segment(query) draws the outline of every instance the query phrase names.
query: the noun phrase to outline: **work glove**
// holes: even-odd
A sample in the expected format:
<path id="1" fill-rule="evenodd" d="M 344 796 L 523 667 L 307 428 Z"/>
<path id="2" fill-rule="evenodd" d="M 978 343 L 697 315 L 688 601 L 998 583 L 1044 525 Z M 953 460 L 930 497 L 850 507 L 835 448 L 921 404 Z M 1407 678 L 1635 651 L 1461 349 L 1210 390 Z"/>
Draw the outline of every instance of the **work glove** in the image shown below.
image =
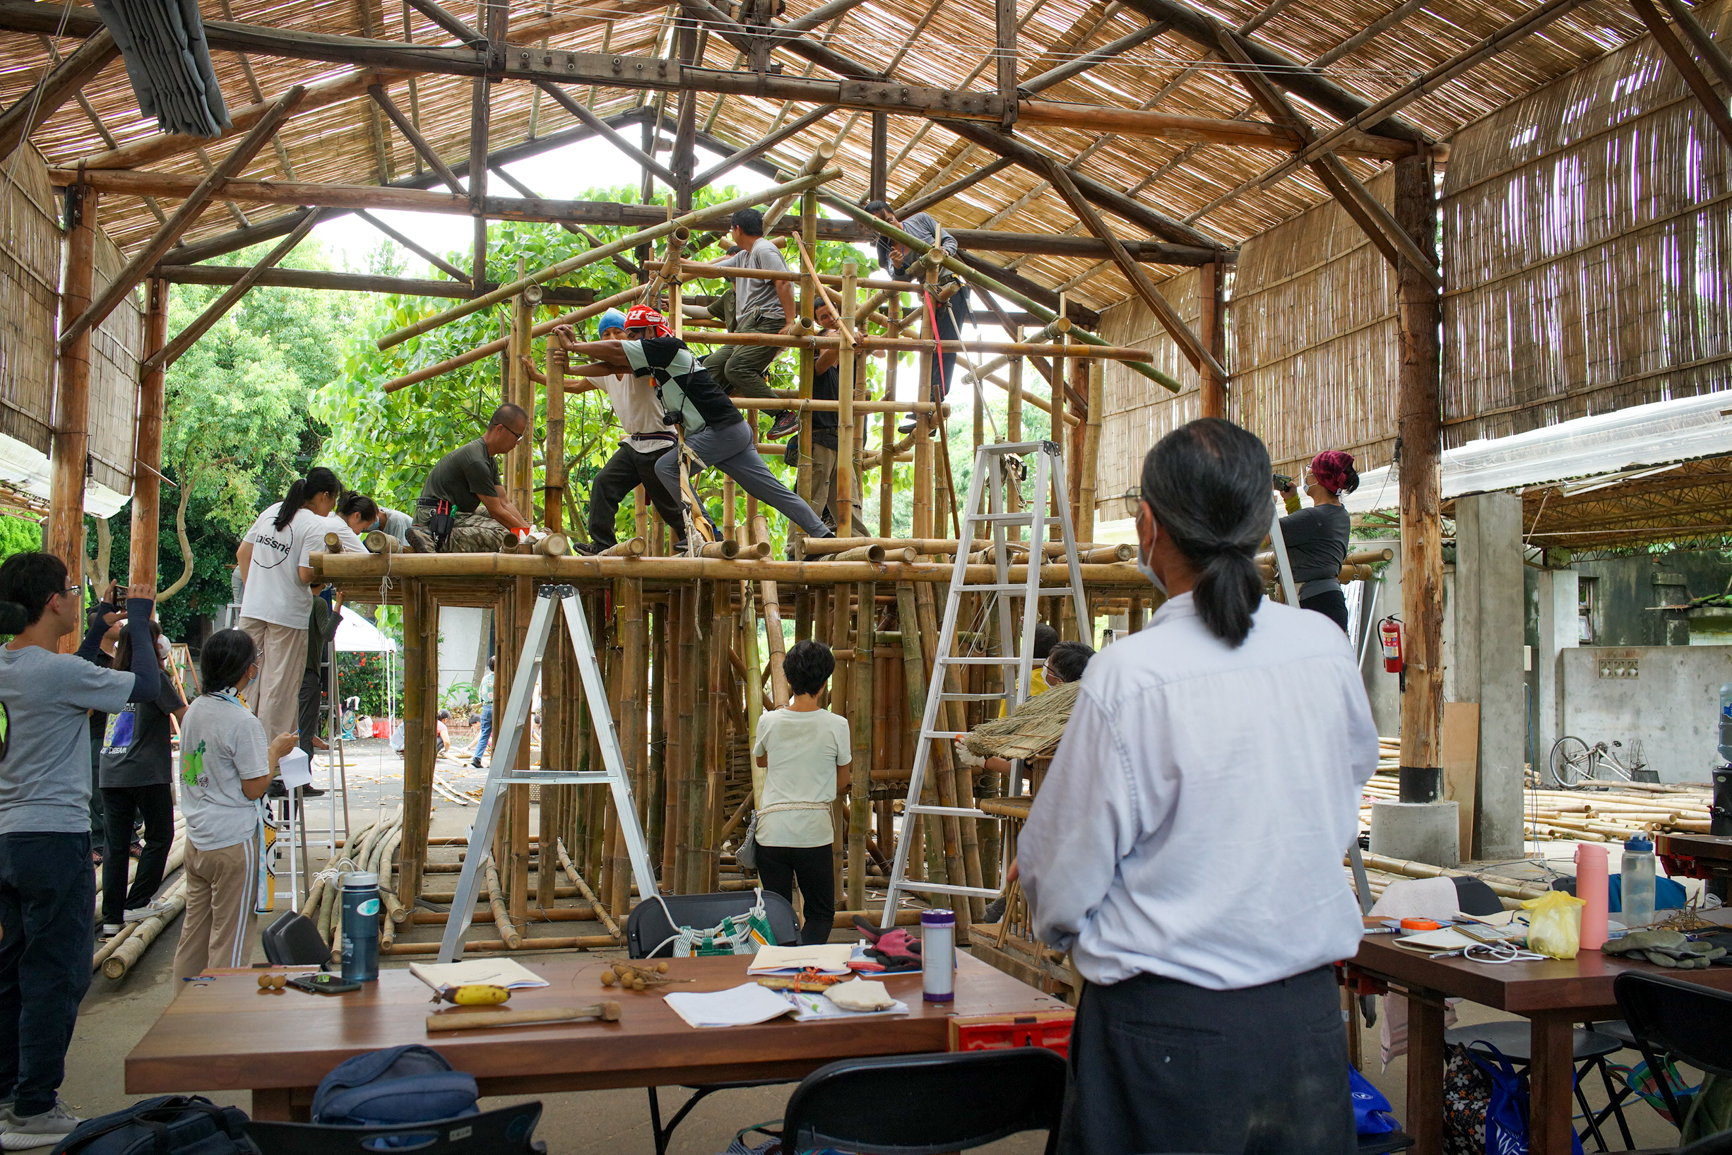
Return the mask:
<path id="1" fill-rule="evenodd" d="M 1645 960 L 1655 965 L 1671 969 L 1707 969 L 1715 959 L 1726 956 L 1726 949 L 1707 942 L 1691 942 L 1683 933 L 1673 930 L 1633 931 L 1620 939 L 1607 942 L 1602 948 L 1603 953 Z"/>

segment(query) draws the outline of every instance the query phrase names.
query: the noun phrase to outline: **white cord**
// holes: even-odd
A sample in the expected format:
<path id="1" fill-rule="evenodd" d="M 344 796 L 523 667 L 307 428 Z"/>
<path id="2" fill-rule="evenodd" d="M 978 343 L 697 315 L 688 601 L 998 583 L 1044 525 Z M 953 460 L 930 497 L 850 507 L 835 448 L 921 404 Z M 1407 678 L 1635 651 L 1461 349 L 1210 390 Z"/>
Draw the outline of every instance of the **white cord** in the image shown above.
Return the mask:
<path id="1" fill-rule="evenodd" d="M 1503 964 L 1521 962 L 1545 961 L 1545 956 L 1520 948 L 1508 943 L 1492 943 L 1488 944 L 1476 944 L 1464 949 L 1463 958 L 1468 961 L 1492 964 Z"/>

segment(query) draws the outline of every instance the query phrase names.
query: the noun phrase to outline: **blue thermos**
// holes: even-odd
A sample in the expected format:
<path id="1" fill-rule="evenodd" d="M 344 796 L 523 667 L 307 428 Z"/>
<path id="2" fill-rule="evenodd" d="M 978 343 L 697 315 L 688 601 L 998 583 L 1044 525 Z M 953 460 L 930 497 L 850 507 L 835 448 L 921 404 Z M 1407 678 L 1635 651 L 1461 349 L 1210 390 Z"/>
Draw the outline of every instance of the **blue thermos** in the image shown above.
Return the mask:
<path id="1" fill-rule="evenodd" d="M 367 872 L 349 872 L 342 875 L 342 977 L 350 981 L 367 982 L 376 980 L 378 976 L 380 898 L 377 873 Z"/>

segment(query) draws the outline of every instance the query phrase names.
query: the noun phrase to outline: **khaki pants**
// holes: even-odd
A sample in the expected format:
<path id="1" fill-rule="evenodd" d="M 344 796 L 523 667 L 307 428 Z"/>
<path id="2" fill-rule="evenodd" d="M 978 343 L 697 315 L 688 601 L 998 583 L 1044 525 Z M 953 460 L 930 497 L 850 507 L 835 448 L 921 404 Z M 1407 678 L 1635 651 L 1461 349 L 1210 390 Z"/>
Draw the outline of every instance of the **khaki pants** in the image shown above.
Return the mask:
<path id="1" fill-rule="evenodd" d="M 835 496 L 835 480 L 838 451 L 815 443 L 811 449 L 812 471 L 812 492 L 811 505 L 822 515 L 827 514 L 835 525 L 840 523 Z M 852 536 L 866 536 L 861 523 L 862 496 L 861 479 L 857 470 L 853 476 L 851 510 Z"/>
<path id="2" fill-rule="evenodd" d="M 308 628 L 304 625 L 298 629 L 243 616 L 237 625 L 253 639 L 258 649 L 259 679 L 245 692 L 252 710 L 264 728 L 267 740 L 274 740 L 279 734 L 296 730 L 298 723 L 300 689 L 305 668 L 308 643 Z"/>
<path id="3" fill-rule="evenodd" d="M 179 943 L 173 961 L 174 981 L 196 976 L 208 967 L 246 967 L 251 965 L 253 914 L 257 884 L 258 863 L 256 838 L 250 837 L 242 843 L 204 852 L 188 843 L 185 856 L 186 900 Z"/>

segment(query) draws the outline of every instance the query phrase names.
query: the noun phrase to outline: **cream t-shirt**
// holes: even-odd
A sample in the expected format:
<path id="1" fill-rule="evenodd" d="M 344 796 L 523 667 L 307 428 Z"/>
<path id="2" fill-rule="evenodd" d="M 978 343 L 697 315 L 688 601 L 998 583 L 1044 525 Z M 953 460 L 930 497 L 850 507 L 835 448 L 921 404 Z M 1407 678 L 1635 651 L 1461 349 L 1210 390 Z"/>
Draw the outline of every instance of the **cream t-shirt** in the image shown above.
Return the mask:
<path id="1" fill-rule="evenodd" d="M 847 720 L 824 709 L 805 711 L 782 709 L 761 715 L 752 757 L 768 756 L 760 802 L 756 840 L 764 846 L 807 847 L 831 844 L 834 839 L 830 807 L 836 795 L 836 769 L 851 762 L 850 728 Z M 785 810 L 771 809 L 785 803 L 823 803 L 823 809 L 804 806 Z"/>

